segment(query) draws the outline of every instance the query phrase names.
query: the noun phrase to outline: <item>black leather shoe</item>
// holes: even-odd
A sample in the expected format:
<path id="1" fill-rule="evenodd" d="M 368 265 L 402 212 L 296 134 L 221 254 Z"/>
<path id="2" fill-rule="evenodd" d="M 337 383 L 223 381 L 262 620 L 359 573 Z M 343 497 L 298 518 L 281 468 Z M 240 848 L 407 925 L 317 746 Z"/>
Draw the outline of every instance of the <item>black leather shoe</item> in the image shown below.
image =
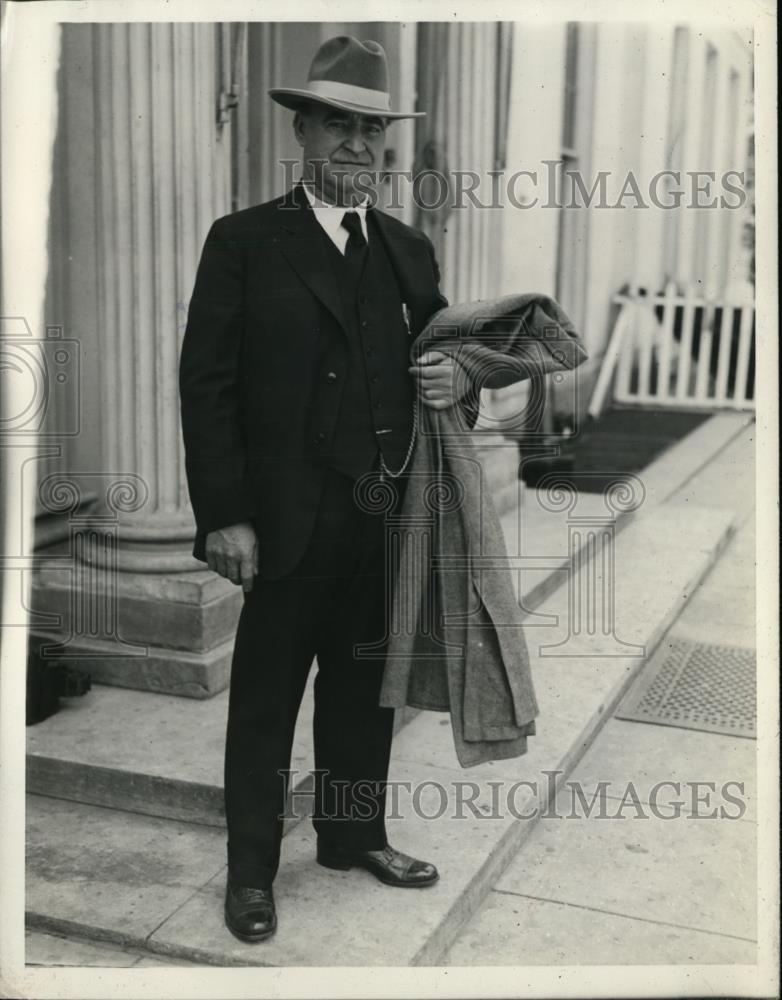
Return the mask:
<path id="1" fill-rule="evenodd" d="M 339 870 L 348 870 L 355 866 L 365 868 L 383 883 L 396 887 L 413 888 L 428 886 L 436 882 L 440 875 L 433 864 L 415 859 L 387 845 L 383 850 L 358 850 L 327 846 L 318 841 L 317 852 L 317 862 L 324 867 Z"/>
<path id="2" fill-rule="evenodd" d="M 277 924 L 276 912 L 272 889 L 262 889 L 238 884 L 229 878 L 227 882 L 224 913 L 226 925 L 233 935 L 243 942 L 252 943 L 261 941 L 269 937 L 275 932 Z"/>

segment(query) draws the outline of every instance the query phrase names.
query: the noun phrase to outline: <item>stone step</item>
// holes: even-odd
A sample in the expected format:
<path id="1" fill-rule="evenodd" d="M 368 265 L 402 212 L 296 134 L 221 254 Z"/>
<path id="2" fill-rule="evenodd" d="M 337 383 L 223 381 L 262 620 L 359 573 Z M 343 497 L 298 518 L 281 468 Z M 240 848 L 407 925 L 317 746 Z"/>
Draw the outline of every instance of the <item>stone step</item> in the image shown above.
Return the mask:
<path id="1" fill-rule="evenodd" d="M 437 863 L 441 881 L 424 891 L 403 893 L 379 884 L 366 871 L 335 872 L 318 867 L 314 860 L 314 834 L 308 822 L 291 826 L 284 839 L 282 866 L 275 885 L 280 923 L 276 936 L 255 948 L 240 944 L 226 931 L 222 919 L 225 844 L 222 830 L 33 795 L 28 800 L 27 910 L 30 926 L 115 943 L 178 959 L 227 966 L 435 965 L 532 830 L 537 812 L 581 757 L 643 663 L 662 638 L 730 536 L 735 521 L 732 512 L 669 503 L 638 516 L 616 540 L 615 581 L 602 580 L 596 566 L 585 565 L 541 604 L 538 626 L 525 629 L 540 708 L 537 732 L 525 757 L 461 770 L 455 756 L 448 717 L 423 711 L 397 735 L 393 755 L 388 826 L 389 840 L 401 849 Z M 615 634 L 571 632 L 568 611 L 573 595 L 594 571 L 599 589 L 614 598 Z"/>
<path id="2" fill-rule="evenodd" d="M 228 707 L 228 690 L 206 701 L 98 685 L 85 697 L 65 701 L 59 713 L 27 730 L 27 790 L 33 793 L 154 816 L 221 827 L 225 825 L 223 793 L 223 756 Z M 292 782 L 292 791 L 311 788 L 313 684 L 316 668 L 313 664 L 297 722 L 291 766 L 300 776 Z M 396 731 L 417 715 L 416 709 L 406 708 L 396 713 Z"/>

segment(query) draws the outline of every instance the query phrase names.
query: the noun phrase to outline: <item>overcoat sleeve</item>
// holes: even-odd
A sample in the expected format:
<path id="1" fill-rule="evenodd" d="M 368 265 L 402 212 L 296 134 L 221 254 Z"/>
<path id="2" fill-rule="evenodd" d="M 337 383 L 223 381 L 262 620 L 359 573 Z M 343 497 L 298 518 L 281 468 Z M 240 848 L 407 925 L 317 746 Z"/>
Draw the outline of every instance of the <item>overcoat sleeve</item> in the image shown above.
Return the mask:
<path id="1" fill-rule="evenodd" d="M 241 395 L 240 390 L 244 295 L 244 267 L 242 242 L 225 234 L 224 220 L 218 220 L 210 229 L 201 256 L 189 309 L 179 366 L 179 388 L 187 481 L 197 526 L 196 557 L 203 559 L 203 538 L 211 531 L 252 519 L 254 503 L 247 468 L 247 456 L 241 420 Z"/>

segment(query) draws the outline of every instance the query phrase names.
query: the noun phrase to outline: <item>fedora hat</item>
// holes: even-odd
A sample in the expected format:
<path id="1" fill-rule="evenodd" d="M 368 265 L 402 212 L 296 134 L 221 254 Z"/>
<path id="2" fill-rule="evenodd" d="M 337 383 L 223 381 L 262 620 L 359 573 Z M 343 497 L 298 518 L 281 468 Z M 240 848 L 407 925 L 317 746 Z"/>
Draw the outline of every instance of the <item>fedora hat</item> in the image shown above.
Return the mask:
<path id="1" fill-rule="evenodd" d="M 317 51 L 311 63 L 306 87 L 302 89 L 276 88 L 267 91 L 274 101 L 289 109 L 299 110 L 303 103 L 314 101 L 351 112 L 393 119 L 420 117 L 426 112 L 403 112 L 391 110 L 386 53 L 380 44 L 372 40 L 360 41 L 352 36 L 338 36 L 325 41 Z"/>

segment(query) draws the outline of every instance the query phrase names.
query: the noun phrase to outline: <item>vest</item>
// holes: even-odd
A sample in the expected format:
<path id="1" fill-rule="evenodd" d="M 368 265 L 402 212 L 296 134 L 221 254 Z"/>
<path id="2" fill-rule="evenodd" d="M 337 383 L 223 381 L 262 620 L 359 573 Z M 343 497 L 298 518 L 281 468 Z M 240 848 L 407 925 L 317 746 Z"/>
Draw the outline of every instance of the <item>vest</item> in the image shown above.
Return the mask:
<path id="1" fill-rule="evenodd" d="M 332 468 L 355 478 L 376 467 L 380 452 L 391 471 L 396 471 L 404 462 L 412 433 L 415 396 L 412 378 L 408 372 L 411 341 L 404 320 L 402 299 L 396 276 L 379 229 L 368 211 L 367 220 L 369 239 L 360 273 L 352 273 L 343 256 L 326 234 L 322 234 L 342 302 L 348 341 L 348 369 L 340 405 L 329 463 Z"/>

